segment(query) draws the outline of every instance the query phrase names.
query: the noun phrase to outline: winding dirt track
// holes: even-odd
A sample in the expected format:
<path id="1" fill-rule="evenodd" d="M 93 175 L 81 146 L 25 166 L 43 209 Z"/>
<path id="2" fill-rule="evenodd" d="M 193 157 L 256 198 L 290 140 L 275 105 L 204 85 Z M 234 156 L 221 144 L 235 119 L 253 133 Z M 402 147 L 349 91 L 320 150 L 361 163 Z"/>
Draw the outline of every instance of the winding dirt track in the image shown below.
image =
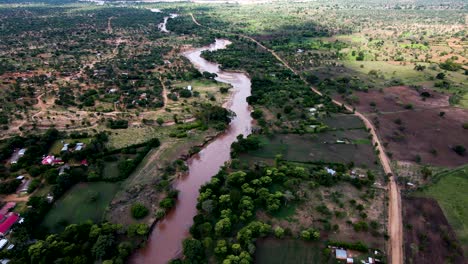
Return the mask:
<path id="1" fill-rule="evenodd" d="M 372 135 L 372 140 L 379 153 L 379 158 L 385 173 L 390 176 L 389 179 L 389 202 L 388 231 L 390 238 L 390 242 L 388 245 L 388 251 L 389 263 L 396 264 L 403 264 L 403 240 L 402 217 L 402 213 L 400 192 L 392 170 L 390 161 L 372 123 L 368 119 L 368 118 L 359 112 L 355 111 L 352 107 L 336 100 L 332 101 L 339 106 L 343 105 L 348 111 L 352 112 L 362 120 Z M 268 48 L 253 38 L 242 34 L 236 34 L 217 29 L 215 29 L 204 26 L 198 22 L 192 13 L 189 13 L 194 23 L 199 26 L 208 28 L 214 31 L 236 35 L 249 40 L 257 44 L 257 45 L 270 53 L 287 68 L 297 75 L 307 84 L 306 80 L 274 51 Z M 311 87 L 312 91 L 319 95 L 323 96 L 323 94 L 315 88 Z"/>

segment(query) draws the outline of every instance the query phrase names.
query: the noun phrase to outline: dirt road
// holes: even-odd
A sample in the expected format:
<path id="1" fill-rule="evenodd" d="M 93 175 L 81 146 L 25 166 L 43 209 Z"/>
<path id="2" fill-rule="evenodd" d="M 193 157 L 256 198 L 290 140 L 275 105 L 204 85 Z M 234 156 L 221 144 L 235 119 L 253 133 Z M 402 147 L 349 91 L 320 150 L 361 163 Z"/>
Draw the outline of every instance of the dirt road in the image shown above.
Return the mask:
<path id="1" fill-rule="evenodd" d="M 343 105 L 348 111 L 352 112 L 362 120 L 372 135 L 372 140 L 379 153 L 379 158 L 385 173 L 390 176 L 388 189 L 389 201 L 388 232 L 390 237 L 390 241 L 388 248 L 389 263 L 396 264 L 403 264 L 403 240 L 402 217 L 402 213 L 400 192 L 391 168 L 390 161 L 372 123 L 368 119 L 368 118 L 359 112 L 355 111 L 350 106 L 336 100 L 332 101 L 338 105 Z M 249 40 L 255 43 L 262 48 L 270 53 L 287 68 L 297 75 L 307 84 L 306 80 L 274 51 L 270 49 L 251 37 L 241 34 L 234 34 L 241 37 Z M 205 27 L 198 22 L 192 13 L 189 13 L 194 23 L 199 26 Z M 322 93 L 315 88 L 311 87 L 312 90 L 317 94 L 322 96 Z M 211 29 L 211 30 L 220 32 L 233 34 L 229 32 L 225 32 L 217 29 Z"/>

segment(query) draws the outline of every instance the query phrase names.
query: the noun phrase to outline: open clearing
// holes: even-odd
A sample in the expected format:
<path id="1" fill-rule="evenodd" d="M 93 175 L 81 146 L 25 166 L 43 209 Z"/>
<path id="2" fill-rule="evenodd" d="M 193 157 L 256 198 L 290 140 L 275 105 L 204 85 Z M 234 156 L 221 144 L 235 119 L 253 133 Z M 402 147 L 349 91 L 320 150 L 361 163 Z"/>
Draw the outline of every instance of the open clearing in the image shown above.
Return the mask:
<path id="1" fill-rule="evenodd" d="M 452 228 L 455 232 L 463 247 L 466 257 L 468 253 L 468 195 L 465 194 L 468 187 L 468 165 L 461 168 L 441 173 L 435 176 L 437 182 L 433 185 L 423 191 L 422 194 L 436 199 L 448 220 Z"/>
<path id="2" fill-rule="evenodd" d="M 394 159 L 398 160 L 415 161 L 419 160 L 425 164 L 454 167 L 468 163 L 468 155 L 460 156 L 451 149 L 458 144 L 468 148 L 468 141 L 467 130 L 463 128 L 463 124 L 468 122 L 468 110 L 449 106 L 447 95 L 430 90 L 417 91 L 407 87 L 400 86 L 386 88 L 381 92 L 373 90 L 367 93 L 361 92 L 355 94 L 359 99 L 359 104 L 355 104 L 356 108 L 366 114 L 374 123 L 384 143 L 388 143 L 386 150 L 392 154 Z M 425 99 L 419 94 L 425 91 L 431 96 Z"/>
<path id="3" fill-rule="evenodd" d="M 254 158 L 274 159 L 276 154 L 281 154 L 285 160 L 299 162 L 325 162 L 347 163 L 354 162 L 356 166 L 374 169 L 378 167 L 374 162 L 376 158 L 371 144 L 366 144 L 367 134 L 366 130 L 353 130 L 349 131 L 333 131 L 311 135 L 297 135 L 293 134 L 283 135 L 277 135 L 273 137 L 262 137 L 262 149 L 250 152 L 246 155 Z M 349 142 L 349 144 L 341 143 L 336 143 L 337 140 L 343 140 Z M 354 142 L 357 144 L 352 144 Z"/>
<path id="4" fill-rule="evenodd" d="M 406 263 L 412 264 L 447 263 L 465 263 L 463 256 L 463 251 L 456 240 L 455 235 L 441 209 L 435 200 L 427 198 L 407 197 L 403 199 L 403 215 L 404 223 L 405 255 Z"/>
<path id="5" fill-rule="evenodd" d="M 60 199 L 55 204 L 51 211 L 46 216 L 42 224 L 53 231 L 58 231 L 68 224 L 77 223 L 82 223 L 88 220 L 92 220 L 94 222 L 100 222 L 103 218 L 104 212 L 115 194 L 119 188 L 119 184 L 115 183 L 95 182 L 97 183 L 81 183 L 75 186 Z"/>
<path id="6" fill-rule="evenodd" d="M 315 188 L 310 188 L 308 182 L 303 182 L 299 192 L 304 194 L 307 198 L 299 202 L 294 202 L 285 206 L 279 211 L 271 215 L 263 211 L 256 214 L 264 221 L 271 222 L 273 226 L 280 226 L 285 229 L 288 228 L 294 233 L 300 233 L 300 231 L 310 227 L 319 228 L 322 239 L 328 240 L 352 242 L 363 241 L 370 247 L 384 249 L 386 243 L 384 239 L 384 234 L 386 230 L 386 190 L 370 187 L 364 187 L 359 190 L 349 183 L 345 182 L 339 183 L 330 188 L 322 186 Z M 377 225 L 366 230 L 356 231 L 352 224 L 364 221 L 368 223 L 375 221 Z M 333 226 L 338 226 L 335 231 Z M 363 205 L 361 209 L 359 205 Z"/>
<path id="7" fill-rule="evenodd" d="M 295 264 L 322 263 L 324 263 L 323 256 L 321 252 L 321 245 L 315 243 L 296 240 L 263 239 L 256 242 L 257 247 L 255 255 L 255 263 L 262 264 L 284 264 L 282 263 Z"/>

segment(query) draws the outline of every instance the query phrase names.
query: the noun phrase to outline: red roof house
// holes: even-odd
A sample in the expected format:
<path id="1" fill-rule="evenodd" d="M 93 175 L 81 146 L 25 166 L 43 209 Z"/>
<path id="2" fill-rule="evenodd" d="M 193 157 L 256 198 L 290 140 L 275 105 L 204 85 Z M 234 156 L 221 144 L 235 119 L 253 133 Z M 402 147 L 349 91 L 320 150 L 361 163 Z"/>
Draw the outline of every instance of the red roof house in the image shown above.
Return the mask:
<path id="1" fill-rule="evenodd" d="M 15 213 L 10 213 L 6 216 L 2 215 L 1 217 L 3 216 L 2 222 L 0 224 L 0 235 L 6 235 L 14 224 L 18 221 L 20 217 L 19 214 Z"/>
<path id="2" fill-rule="evenodd" d="M 50 155 L 45 157 L 44 157 L 41 162 L 42 165 L 53 165 L 61 164 L 65 163 L 59 158 L 55 158 L 55 156 Z"/>
<path id="3" fill-rule="evenodd" d="M 16 204 L 15 202 L 7 202 L 0 210 L 0 215 L 4 216 L 5 215 L 13 208 L 17 205 Z"/>

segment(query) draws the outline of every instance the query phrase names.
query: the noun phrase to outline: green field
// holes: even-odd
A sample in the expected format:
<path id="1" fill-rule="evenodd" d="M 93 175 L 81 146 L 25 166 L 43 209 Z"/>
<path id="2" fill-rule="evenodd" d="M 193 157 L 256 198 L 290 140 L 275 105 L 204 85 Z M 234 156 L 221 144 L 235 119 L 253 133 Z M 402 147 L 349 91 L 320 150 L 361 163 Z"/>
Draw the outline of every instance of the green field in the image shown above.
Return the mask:
<path id="1" fill-rule="evenodd" d="M 449 222 L 456 234 L 462 245 L 465 245 L 465 254 L 467 253 L 468 245 L 468 196 L 466 192 L 468 189 L 468 165 L 454 170 L 442 172 L 436 175 L 436 183 L 423 191 L 423 195 L 432 197 L 437 200 Z"/>
<path id="2" fill-rule="evenodd" d="M 293 134 L 283 135 L 278 135 L 271 137 L 261 137 L 261 148 L 255 151 L 251 151 L 247 154 L 241 155 L 241 158 L 248 160 L 252 158 L 269 159 L 274 159 L 277 154 L 281 154 L 285 160 L 297 162 L 327 162 L 346 163 L 353 162 L 358 166 L 374 169 L 378 167 L 374 162 L 376 158 L 372 145 L 368 142 L 366 130 L 358 130 L 340 131 L 333 131 L 312 135 L 297 135 Z M 347 140 L 350 144 L 337 144 L 336 140 Z"/>
<path id="3" fill-rule="evenodd" d="M 360 118 L 354 115 L 352 115 L 346 114 L 348 115 L 340 114 L 334 114 L 334 115 L 324 118 L 323 121 L 329 128 L 334 129 L 350 129 L 365 128 L 364 124 Z"/>
<path id="4" fill-rule="evenodd" d="M 282 263 L 295 264 L 324 263 L 323 256 L 321 252 L 321 246 L 315 243 L 307 242 L 296 240 L 288 240 L 266 239 L 257 242 L 257 246 L 255 258 L 255 263 L 262 264 L 284 264 Z"/>
<path id="5" fill-rule="evenodd" d="M 111 162 L 106 162 L 104 166 L 103 173 L 103 179 L 110 179 L 117 178 L 119 177 L 119 173 L 118 166 L 119 162 L 118 161 L 115 161 Z"/>
<path id="6" fill-rule="evenodd" d="M 75 223 L 81 223 L 88 220 L 93 220 L 95 223 L 101 221 L 107 206 L 110 202 L 119 188 L 119 183 L 114 183 L 97 182 L 95 183 L 81 183 L 76 185 L 61 198 L 57 201 L 52 209 L 46 216 L 43 222 L 43 225 L 51 230 L 57 231 L 63 228 L 64 225 Z M 97 199 L 91 201 L 93 196 Z"/>

